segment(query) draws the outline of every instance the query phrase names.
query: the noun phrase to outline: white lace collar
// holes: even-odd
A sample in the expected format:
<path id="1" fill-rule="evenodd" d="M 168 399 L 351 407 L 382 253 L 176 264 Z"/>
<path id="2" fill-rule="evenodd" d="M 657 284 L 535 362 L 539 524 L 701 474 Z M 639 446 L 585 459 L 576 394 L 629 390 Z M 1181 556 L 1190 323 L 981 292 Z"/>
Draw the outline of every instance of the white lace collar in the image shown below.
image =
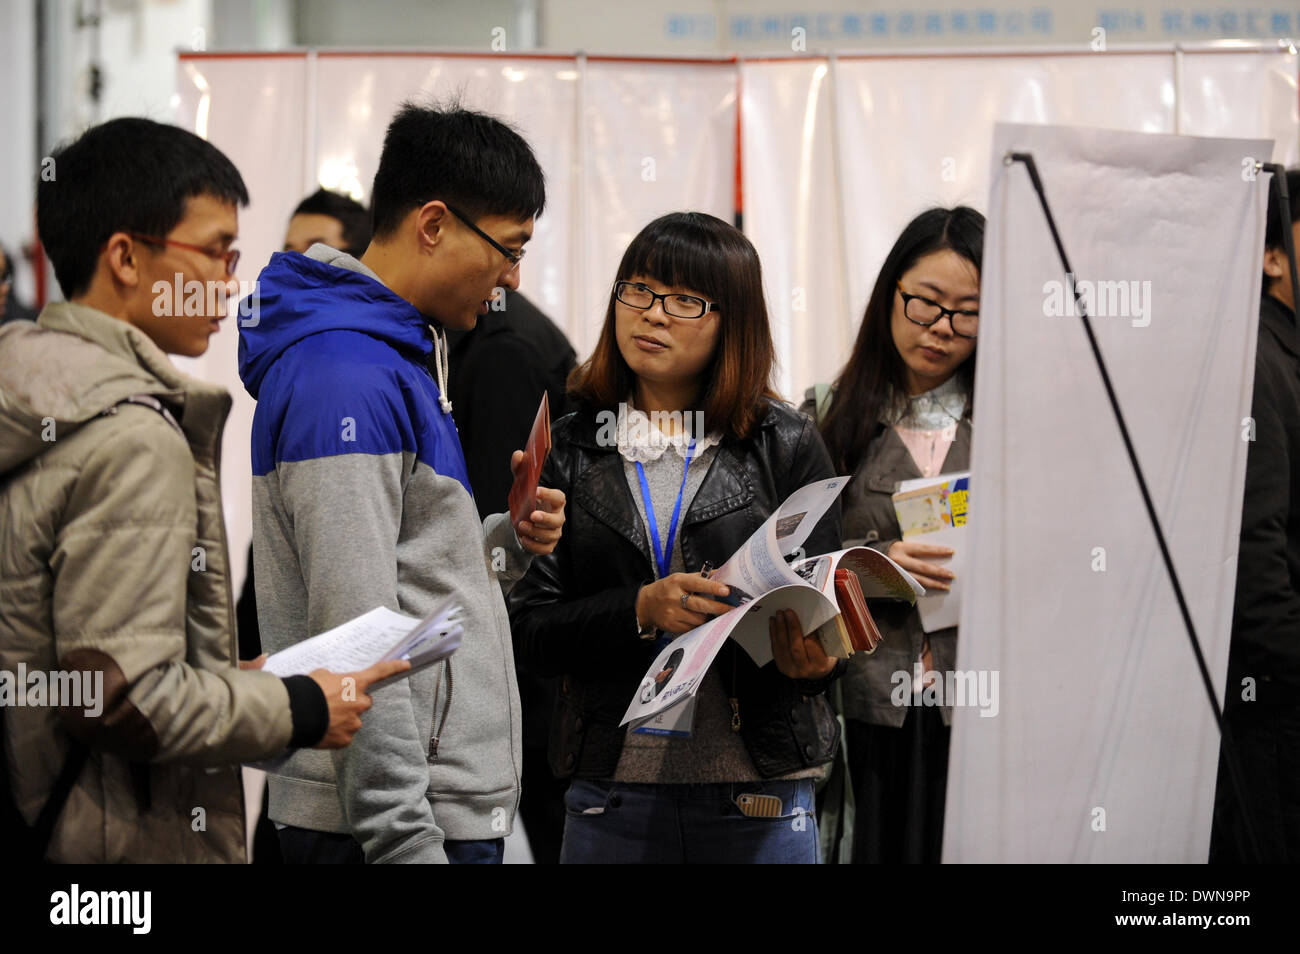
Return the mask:
<path id="1" fill-rule="evenodd" d="M 670 447 L 684 460 L 691 448 L 691 431 L 702 431 L 702 412 L 673 412 L 683 427 L 673 435 L 665 433 L 649 415 L 633 407 L 629 401 L 619 405 L 616 428 L 617 448 L 620 455 L 629 461 L 645 463 L 659 459 Z M 716 431 L 694 439 L 693 459 L 697 458 L 707 449 L 721 442 L 722 435 Z M 666 412 L 651 412 L 656 416 Z"/>
<path id="2" fill-rule="evenodd" d="M 908 398 L 906 406 L 889 423 L 909 429 L 926 430 L 942 430 L 958 423 L 964 414 L 968 396 L 957 374 L 953 374 L 942 384 L 930 390 Z"/>

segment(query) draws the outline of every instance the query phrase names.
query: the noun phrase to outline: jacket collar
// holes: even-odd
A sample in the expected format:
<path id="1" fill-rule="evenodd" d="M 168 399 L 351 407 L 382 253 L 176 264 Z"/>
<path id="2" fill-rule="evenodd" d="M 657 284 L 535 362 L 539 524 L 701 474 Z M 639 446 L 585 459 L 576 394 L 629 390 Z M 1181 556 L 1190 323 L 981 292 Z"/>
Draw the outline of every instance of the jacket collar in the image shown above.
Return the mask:
<path id="1" fill-rule="evenodd" d="M 1277 337 L 1282 347 L 1293 357 L 1300 357 L 1298 349 L 1295 313 L 1282 302 L 1270 294 L 1265 294 L 1261 300 L 1260 323 Z"/>
<path id="2" fill-rule="evenodd" d="M 578 410 L 566 416 L 574 418 L 568 437 L 573 444 L 591 450 L 612 450 L 617 454 L 617 432 L 618 412 L 617 408 L 594 409 L 580 406 Z M 768 403 L 763 418 L 756 424 L 756 431 L 775 426 L 777 418 Z M 736 443 L 738 439 L 727 437 L 723 439 L 723 445 Z"/>
<path id="3" fill-rule="evenodd" d="M 38 324 L 51 330 L 72 334 L 99 346 L 113 355 L 138 365 L 166 389 L 182 390 L 182 375 L 171 363 L 163 352 L 141 331 L 126 321 L 117 319 L 96 309 L 76 303 L 63 301 L 48 304 L 38 316 Z"/>
<path id="4" fill-rule="evenodd" d="M 169 405 L 191 444 L 215 453 L 216 443 L 231 405 L 229 393 L 222 387 L 199 380 L 179 371 L 149 337 L 132 325 L 93 308 L 72 302 L 56 302 L 45 306 L 38 318 L 38 324 L 48 329 L 75 335 L 102 348 L 110 354 L 141 369 L 147 378 L 139 388 L 130 388 L 131 393 L 152 394 Z"/>
<path id="5" fill-rule="evenodd" d="M 615 532 L 626 539 L 649 559 L 650 555 L 646 541 L 646 531 L 624 476 L 623 459 L 614 449 L 591 445 L 597 455 L 592 463 L 578 475 L 571 490 L 574 504 L 587 511 Z"/>
<path id="6" fill-rule="evenodd" d="M 568 415 L 574 418 L 569 435 L 570 442 L 590 452 L 596 458 L 577 478 L 572 491 L 575 502 L 632 543 L 650 559 L 646 532 L 623 469 L 624 458 L 618 453 L 616 437 L 617 412 L 583 409 Z M 752 481 L 736 450 L 746 442 L 728 437 L 719 445 L 712 463 L 682 520 L 683 529 L 747 507 L 757 496 Z M 777 416 L 769 409 L 756 428 L 760 431 L 776 426 Z M 688 557 L 688 537 L 682 536 L 683 555 Z"/>

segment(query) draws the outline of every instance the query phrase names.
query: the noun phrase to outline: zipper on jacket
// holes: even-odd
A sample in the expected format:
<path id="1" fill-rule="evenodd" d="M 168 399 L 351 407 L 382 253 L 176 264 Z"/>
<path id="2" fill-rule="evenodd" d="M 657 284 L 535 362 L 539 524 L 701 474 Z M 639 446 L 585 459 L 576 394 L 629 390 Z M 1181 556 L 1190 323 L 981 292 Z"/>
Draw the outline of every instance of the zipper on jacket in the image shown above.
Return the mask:
<path id="1" fill-rule="evenodd" d="M 233 592 L 233 581 L 228 538 L 225 533 L 224 520 L 221 509 L 222 489 L 220 477 L 224 422 L 218 432 L 213 452 L 214 465 L 213 470 L 218 514 L 216 524 L 221 547 L 220 551 L 226 575 L 226 584 L 223 588 L 226 602 L 226 625 L 230 635 L 229 642 L 230 659 L 238 663 L 239 651 L 236 608 Z"/>
<path id="2" fill-rule="evenodd" d="M 736 694 L 736 657 L 733 652 L 732 661 L 732 681 L 731 690 L 733 695 L 728 699 L 732 710 L 732 715 L 730 725 L 731 731 L 739 733 L 741 729 L 741 719 L 739 711 L 739 707 L 738 698 Z"/>
<path id="3" fill-rule="evenodd" d="M 149 763 L 129 762 L 129 771 L 134 795 L 138 806 L 143 814 L 152 811 L 152 792 L 150 768 Z"/>
<path id="4" fill-rule="evenodd" d="M 431 762 L 437 759 L 441 733 L 443 733 L 450 708 L 453 688 L 453 680 L 450 659 L 446 659 L 439 673 L 435 685 L 433 708 L 436 714 L 438 697 L 441 689 L 442 674 L 445 670 L 447 681 L 447 694 L 441 718 L 430 739 L 427 759 Z"/>

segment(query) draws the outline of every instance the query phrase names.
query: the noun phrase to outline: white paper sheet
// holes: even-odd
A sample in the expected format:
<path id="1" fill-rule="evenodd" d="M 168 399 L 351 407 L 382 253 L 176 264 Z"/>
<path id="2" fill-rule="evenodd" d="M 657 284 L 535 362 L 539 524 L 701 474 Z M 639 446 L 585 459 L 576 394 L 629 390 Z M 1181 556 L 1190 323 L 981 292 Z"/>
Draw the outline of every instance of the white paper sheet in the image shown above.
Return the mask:
<path id="1" fill-rule="evenodd" d="M 321 668 L 341 674 L 364 670 L 380 660 L 407 659 L 412 663 L 410 669 L 370 684 L 364 691 L 372 693 L 452 654 L 459 647 L 463 633 L 461 607 L 448 597 L 423 621 L 380 606 L 339 626 L 269 656 L 261 669 L 282 677 L 307 674 Z M 290 749 L 280 756 L 248 765 L 273 773 L 285 764 L 294 752 Z"/>
<path id="2" fill-rule="evenodd" d="M 713 619 L 678 637 L 662 650 L 652 664 L 620 723 L 642 724 L 663 711 L 693 695 L 728 635 L 735 619 L 745 612 L 745 607 L 739 607 Z"/>
<path id="3" fill-rule="evenodd" d="M 927 561 L 950 570 L 955 575 L 949 582 L 949 590 L 932 590 L 917 599 L 917 604 L 924 631 L 928 633 L 959 625 L 960 609 L 967 571 L 966 557 L 970 538 L 968 526 L 959 526 L 926 534 L 915 539 L 930 545 L 951 547 L 954 551 L 951 557 L 929 557 Z"/>
<path id="4" fill-rule="evenodd" d="M 452 654 L 459 646 L 463 633 L 460 607 L 447 600 L 422 621 L 380 606 L 341 625 L 270 656 L 264 664 L 263 670 L 281 676 L 304 674 L 323 668 L 338 673 L 346 673 L 366 669 L 378 661 L 390 659 L 409 659 L 413 665 L 410 670 L 371 684 L 372 691 Z"/>
<path id="5" fill-rule="evenodd" d="M 366 668 L 382 657 L 419 623 L 418 619 L 395 612 L 384 607 L 378 607 L 363 615 L 325 632 L 272 655 L 265 662 L 262 670 L 282 677 L 307 673 L 322 668 L 337 672 L 350 672 Z"/>
<path id="6" fill-rule="evenodd" d="M 781 586 L 796 585 L 804 582 L 782 558 L 796 552 L 808 538 L 818 522 L 849 482 L 849 478 L 837 477 L 812 483 L 794 492 L 750 537 L 723 566 L 713 571 L 711 578 L 728 585 L 733 592 L 721 599 L 725 602 L 746 601 Z"/>

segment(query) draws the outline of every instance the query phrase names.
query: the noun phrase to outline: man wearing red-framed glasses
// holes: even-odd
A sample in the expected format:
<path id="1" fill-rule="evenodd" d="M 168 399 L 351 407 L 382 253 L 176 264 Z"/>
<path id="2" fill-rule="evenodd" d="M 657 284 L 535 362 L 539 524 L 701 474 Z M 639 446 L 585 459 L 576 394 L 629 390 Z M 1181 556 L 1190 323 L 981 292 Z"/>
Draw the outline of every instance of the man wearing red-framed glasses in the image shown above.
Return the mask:
<path id="1" fill-rule="evenodd" d="M 365 686 L 407 666 L 379 666 L 349 678 L 322 671 L 286 679 L 237 667 L 228 559 L 219 483 L 221 435 L 232 400 L 224 389 L 182 374 L 167 355 L 201 355 L 221 317 L 205 294 L 191 300 L 186 286 L 226 285 L 234 271 L 238 205 L 249 200 L 240 175 L 224 154 L 191 133 L 143 119 L 121 118 L 92 128 L 53 155 L 53 176 L 38 183 L 38 232 L 67 300 L 49 304 L 35 323 L 19 322 L 0 328 L 0 549 L 6 562 L 0 585 L 0 671 L 48 674 L 49 696 L 32 705 L 0 706 L 0 842 L 14 861 L 99 862 L 244 861 L 244 814 L 239 762 L 267 759 L 299 747 L 339 748 L 350 741 L 369 702 Z"/>

